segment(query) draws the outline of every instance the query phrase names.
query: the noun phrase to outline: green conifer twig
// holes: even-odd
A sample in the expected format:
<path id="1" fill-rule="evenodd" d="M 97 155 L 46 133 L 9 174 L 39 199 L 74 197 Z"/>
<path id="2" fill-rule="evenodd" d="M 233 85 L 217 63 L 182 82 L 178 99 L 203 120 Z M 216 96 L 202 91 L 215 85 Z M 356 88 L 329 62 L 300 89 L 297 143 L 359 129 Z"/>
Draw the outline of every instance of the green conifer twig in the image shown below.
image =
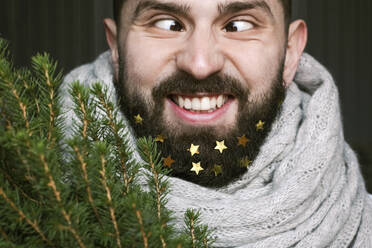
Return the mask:
<path id="1" fill-rule="evenodd" d="M 89 182 L 88 175 L 86 167 L 87 167 L 87 163 L 85 162 L 83 157 L 78 147 L 76 146 L 73 147 L 73 148 L 76 154 L 77 158 L 80 163 L 81 169 L 83 173 L 83 177 L 86 185 L 86 190 L 88 195 L 88 199 L 90 204 L 97 219 L 102 228 L 103 226 L 103 224 L 93 200 L 91 187 Z"/>
<path id="2" fill-rule="evenodd" d="M 22 117 L 24 121 L 26 130 L 29 136 L 31 137 L 32 135 L 32 133 L 29 128 L 29 122 L 27 116 L 27 106 L 23 103 L 17 90 L 14 86 L 13 83 L 5 79 L 4 78 L 4 82 L 7 83 L 11 90 L 11 92 L 17 101 L 19 107 L 22 112 Z"/>
<path id="3" fill-rule="evenodd" d="M 140 227 L 140 231 L 143 239 L 144 247 L 144 248 L 148 248 L 148 238 L 145 232 L 144 226 L 140 210 L 138 210 L 135 203 L 133 203 L 132 206 L 133 210 L 135 211 L 138 223 Z"/>
<path id="4" fill-rule="evenodd" d="M 0 233 L 3 238 L 4 239 L 6 239 L 4 240 L 9 242 L 10 241 L 9 238 L 2 228 L 0 226 Z"/>
<path id="5" fill-rule="evenodd" d="M 159 178 L 159 172 L 161 172 L 156 167 L 156 160 L 153 155 L 154 150 L 156 154 L 156 145 L 152 139 L 144 140 L 144 139 L 139 142 L 143 144 L 141 147 L 146 161 L 147 161 L 149 165 L 150 166 L 156 193 L 156 194 L 157 216 L 159 221 L 161 224 L 161 228 L 163 229 L 165 224 L 162 223 L 162 210 L 163 206 L 162 201 L 162 193 L 163 195 L 165 185 L 162 186 L 162 184 Z M 167 246 L 163 236 L 161 234 L 160 236 L 162 247 L 164 248 Z"/>
<path id="6" fill-rule="evenodd" d="M 41 205 L 42 204 L 38 201 L 34 199 L 30 196 L 15 182 L 14 181 L 6 171 L 2 168 L 1 167 L 1 172 L 13 187 L 17 189 L 22 195 L 31 201 L 39 205 Z"/>
<path id="7" fill-rule="evenodd" d="M 49 165 L 48 164 L 45 158 L 44 154 L 39 154 L 39 158 L 42 163 L 46 175 L 49 181 L 48 185 L 52 190 L 53 193 L 57 201 L 60 206 L 62 215 L 67 223 L 68 225 L 67 230 L 69 230 L 78 243 L 81 248 L 86 248 L 85 244 L 83 243 L 82 239 L 78 233 L 72 225 L 71 217 L 70 216 L 67 212 L 63 206 L 63 203 L 61 198 L 61 194 L 58 190 L 54 179 L 50 171 Z"/>
<path id="8" fill-rule="evenodd" d="M 0 194 L 3 198 L 11 207 L 11 208 L 15 210 L 19 216 L 21 221 L 24 220 L 29 224 L 42 239 L 44 241 L 49 245 L 53 247 L 55 247 L 50 240 L 47 239 L 40 229 L 36 221 L 33 221 L 26 216 L 21 209 L 17 207 L 15 203 L 7 196 L 2 187 L 0 187 Z"/>
<path id="9" fill-rule="evenodd" d="M 83 115 L 83 123 L 82 136 L 85 140 L 87 137 L 87 131 L 89 122 L 87 116 L 87 114 L 84 102 L 82 98 L 82 96 L 80 92 L 79 92 L 77 96 L 77 98 L 79 103 L 80 109 Z"/>
<path id="10" fill-rule="evenodd" d="M 122 170 L 125 189 L 126 194 L 130 193 L 129 192 L 129 185 L 133 178 L 128 176 L 128 170 L 126 160 L 127 159 L 126 154 L 123 153 L 122 146 L 122 139 L 119 134 L 120 130 L 120 129 L 116 122 L 111 104 L 109 104 L 107 98 L 104 93 L 103 94 L 102 88 L 99 84 L 95 84 L 94 86 L 93 84 L 93 92 L 98 98 L 101 105 L 102 105 L 107 116 L 109 121 L 109 126 L 111 127 L 114 134 L 115 141 L 115 145 L 117 146 L 118 153 L 120 157 L 120 165 Z"/>
<path id="11" fill-rule="evenodd" d="M 115 216 L 115 212 L 112 201 L 111 192 L 107 184 L 106 173 L 106 160 L 104 156 L 105 155 L 100 155 L 101 169 L 100 173 L 102 177 L 102 179 L 101 181 L 103 185 L 106 192 L 107 200 L 107 201 L 109 205 L 110 215 L 115 232 L 115 236 L 118 247 L 122 248 L 121 247 L 120 234 L 118 227 L 117 221 Z"/>

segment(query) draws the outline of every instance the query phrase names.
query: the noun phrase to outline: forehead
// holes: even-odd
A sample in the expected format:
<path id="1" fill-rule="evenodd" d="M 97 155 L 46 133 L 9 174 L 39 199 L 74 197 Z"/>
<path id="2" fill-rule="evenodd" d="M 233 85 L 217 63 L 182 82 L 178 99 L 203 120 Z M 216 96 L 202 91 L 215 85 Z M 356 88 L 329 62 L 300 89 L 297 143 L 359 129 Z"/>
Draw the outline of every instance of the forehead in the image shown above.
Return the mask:
<path id="1" fill-rule="evenodd" d="M 269 15 L 271 15 L 274 19 L 278 19 L 284 17 L 281 5 L 279 0 L 126 0 L 122 13 L 125 12 L 124 16 L 128 18 L 132 17 L 142 11 L 158 6 L 169 6 L 173 10 L 177 10 L 181 11 L 190 15 L 216 15 L 224 13 L 228 11 L 232 12 L 250 8 L 255 10 L 264 12 Z"/>

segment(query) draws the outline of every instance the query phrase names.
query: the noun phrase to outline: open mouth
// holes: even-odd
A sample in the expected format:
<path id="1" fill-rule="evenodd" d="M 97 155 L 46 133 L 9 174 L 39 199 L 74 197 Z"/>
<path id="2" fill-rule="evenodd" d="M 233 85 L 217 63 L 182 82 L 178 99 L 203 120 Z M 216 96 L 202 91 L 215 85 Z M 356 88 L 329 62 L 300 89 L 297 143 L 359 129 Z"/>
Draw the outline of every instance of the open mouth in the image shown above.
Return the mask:
<path id="1" fill-rule="evenodd" d="M 202 93 L 193 96 L 181 95 L 171 95 L 169 98 L 179 107 L 185 110 L 195 113 L 211 113 L 219 109 L 223 108 L 226 103 L 234 97 L 227 95 L 221 94 L 207 95 Z"/>
<path id="2" fill-rule="evenodd" d="M 177 119 L 181 119 L 187 123 L 208 125 L 209 124 L 213 125 L 218 123 L 223 124 L 228 120 L 226 118 L 236 110 L 237 102 L 235 97 L 231 95 L 227 94 L 205 93 L 196 93 L 191 95 L 176 94 L 172 94 L 167 97 L 166 106 L 168 106 L 177 117 Z"/>

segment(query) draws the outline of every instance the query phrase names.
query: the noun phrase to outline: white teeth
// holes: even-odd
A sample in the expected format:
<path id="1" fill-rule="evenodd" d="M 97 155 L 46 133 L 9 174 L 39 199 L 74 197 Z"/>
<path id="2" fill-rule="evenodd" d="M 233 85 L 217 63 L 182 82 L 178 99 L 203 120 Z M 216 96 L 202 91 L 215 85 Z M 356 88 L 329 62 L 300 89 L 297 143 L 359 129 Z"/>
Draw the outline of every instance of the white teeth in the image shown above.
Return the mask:
<path id="1" fill-rule="evenodd" d="M 212 110 L 216 109 L 217 102 L 216 97 L 212 97 L 210 100 L 210 109 Z"/>
<path id="2" fill-rule="evenodd" d="M 186 97 L 178 96 L 174 99 L 178 106 L 187 110 L 194 111 L 206 111 L 210 113 L 214 111 L 218 108 L 220 108 L 227 102 L 228 98 L 226 95 L 220 95 L 217 97 L 209 97 L 205 96 L 200 98 L 201 97 Z"/>
<path id="3" fill-rule="evenodd" d="M 200 99 L 198 98 L 193 98 L 192 101 L 192 109 L 197 111 L 200 110 L 201 110 L 201 108 Z"/>
<path id="4" fill-rule="evenodd" d="M 188 98 L 186 98 L 184 102 L 184 108 L 188 110 L 192 108 L 192 104 L 190 99 Z"/>
<path id="5" fill-rule="evenodd" d="M 219 108 L 223 105 L 224 101 L 223 97 L 224 98 L 222 95 L 219 95 L 217 98 L 217 107 Z"/>
<path id="6" fill-rule="evenodd" d="M 210 101 L 209 97 L 204 97 L 202 99 L 201 98 L 200 109 L 205 111 L 210 109 Z"/>
<path id="7" fill-rule="evenodd" d="M 178 96 L 178 104 L 180 108 L 183 108 L 184 106 L 184 99 L 180 96 Z"/>

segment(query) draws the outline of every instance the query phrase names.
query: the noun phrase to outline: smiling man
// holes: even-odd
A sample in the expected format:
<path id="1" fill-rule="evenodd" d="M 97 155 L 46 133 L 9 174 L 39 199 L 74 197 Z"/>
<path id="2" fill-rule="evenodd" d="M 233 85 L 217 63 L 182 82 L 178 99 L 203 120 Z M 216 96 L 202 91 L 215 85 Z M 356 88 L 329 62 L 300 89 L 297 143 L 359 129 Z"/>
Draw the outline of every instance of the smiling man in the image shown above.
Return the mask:
<path id="1" fill-rule="evenodd" d="M 344 141 L 336 86 L 328 72 L 313 58 L 303 53 L 307 39 L 307 26 L 301 19 L 290 23 L 290 0 L 115 0 L 115 20 L 105 19 L 106 37 L 111 50 L 101 55 L 94 63 L 77 68 L 65 78 L 65 90 L 74 79 L 89 84 L 101 80 L 114 91 L 120 107 L 131 128 L 134 137 L 155 136 L 164 158 L 164 166 L 171 167 L 171 191 L 168 205 L 173 211 L 180 224 L 186 208 L 196 208 L 202 211 L 204 223 L 215 229 L 218 247 L 372 247 L 372 202 L 365 189 L 355 156 Z"/>

